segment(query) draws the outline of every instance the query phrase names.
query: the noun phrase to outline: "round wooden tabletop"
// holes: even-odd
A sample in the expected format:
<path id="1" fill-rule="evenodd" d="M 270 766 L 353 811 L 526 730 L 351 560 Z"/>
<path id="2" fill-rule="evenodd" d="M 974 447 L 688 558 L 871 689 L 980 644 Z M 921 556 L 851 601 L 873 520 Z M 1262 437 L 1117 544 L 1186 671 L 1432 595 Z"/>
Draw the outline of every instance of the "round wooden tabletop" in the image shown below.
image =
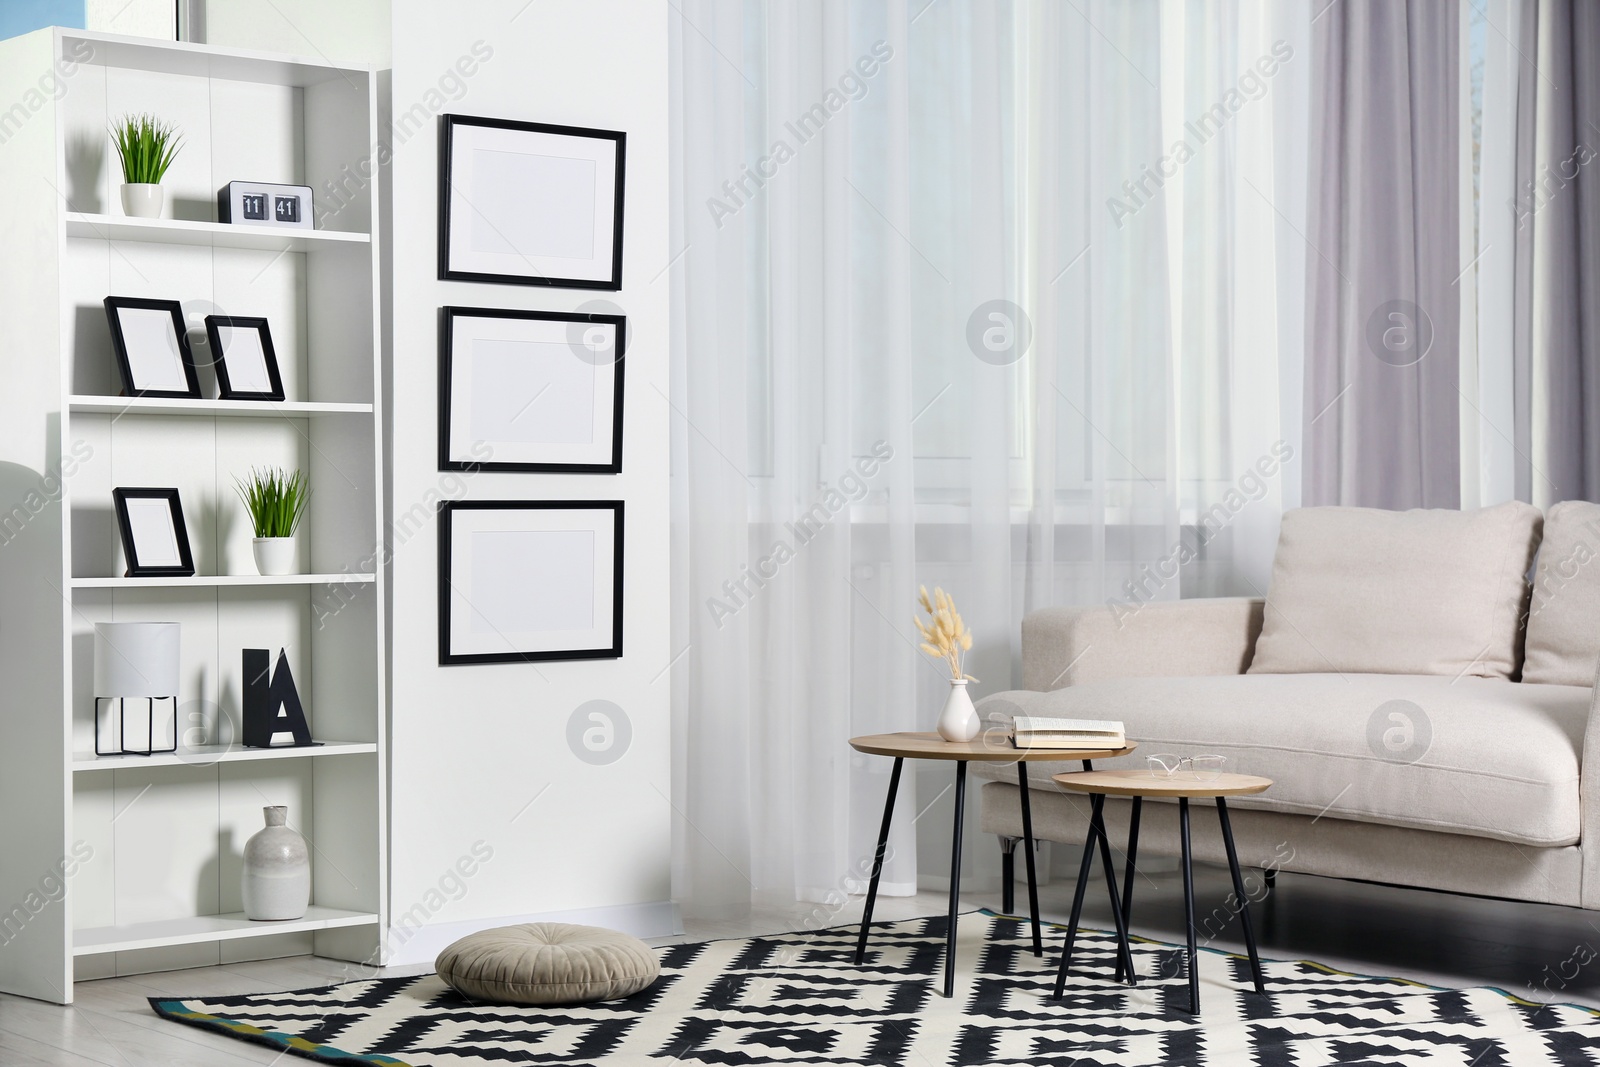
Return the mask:
<path id="1" fill-rule="evenodd" d="M 1119 749 L 1074 750 L 1052 749 L 1019 749 L 1012 746 L 1009 729 L 996 726 L 969 742 L 949 742 L 934 732 L 903 732 L 861 736 L 850 739 L 849 744 L 856 750 L 864 753 L 903 758 L 996 762 L 1041 761 L 1059 762 L 1114 758 L 1132 753 L 1138 745 L 1134 741 Z"/>
<path id="2" fill-rule="evenodd" d="M 1261 793 L 1274 783 L 1269 778 L 1233 773 L 1223 773 L 1213 778 L 1202 780 L 1192 772 L 1182 771 L 1171 777 L 1155 773 L 1147 769 L 1128 769 L 1056 774 L 1052 780 L 1062 788 L 1080 792 L 1122 796 L 1188 798 L 1204 798 Z"/>

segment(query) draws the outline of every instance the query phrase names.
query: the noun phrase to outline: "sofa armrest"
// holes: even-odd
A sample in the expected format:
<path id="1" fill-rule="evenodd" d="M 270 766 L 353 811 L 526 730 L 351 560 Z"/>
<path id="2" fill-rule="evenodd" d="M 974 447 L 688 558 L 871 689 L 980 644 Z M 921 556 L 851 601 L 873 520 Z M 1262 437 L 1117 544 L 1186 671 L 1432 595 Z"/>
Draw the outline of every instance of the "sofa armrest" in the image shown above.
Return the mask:
<path id="1" fill-rule="evenodd" d="M 1582 860 L 1580 903 L 1586 909 L 1600 909 L 1600 684 L 1593 686 L 1583 745 L 1580 768 L 1580 845 Z M 1596 663 L 1596 681 L 1600 683 L 1600 663 Z"/>
<path id="2" fill-rule="evenodd" d="M 1027 614 L 1022 623 L 1023 688 L 1045 692 L 1071 685 L 1128 677 L 1191 676 L 1244 673 L 1262 627 L 1264 600 L 1257 598 L 1205 598 L 1124 606 L 1096 606 L 1044 609 Z"/>

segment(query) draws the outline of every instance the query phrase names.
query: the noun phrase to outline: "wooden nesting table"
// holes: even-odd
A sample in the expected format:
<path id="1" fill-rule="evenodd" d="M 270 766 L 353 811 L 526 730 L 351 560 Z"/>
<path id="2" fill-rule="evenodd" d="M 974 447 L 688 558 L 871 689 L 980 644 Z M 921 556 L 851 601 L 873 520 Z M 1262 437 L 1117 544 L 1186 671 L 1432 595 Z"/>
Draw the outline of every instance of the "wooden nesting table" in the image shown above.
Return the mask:
<path id="1" fill-rule="evenodd" d="M 1105 795 L 1133 797 L 1127 852 L 1127 867 L 1120 906 L 1112 885 L 1113 909 L 1121 942 L 1116 977 L 1120 979 L 1125 971 L 1130 984 L 1136 980 L 1124 933 L 1131 919 L 1131 903 L 1142 802 L 1147 797 L 1177 799 L 1179 810 L 1181 857 L 1187 932 L 1187 955 L 1191 1013 L 1199 1013 L 1197 934 L 1195 920 L 1189 812 L 1190 798 L 1213 798 L 1215 802 L 1257 994 L 1264 993 L 1264 982 L 1225 799 L 1226 797 L 1261 793 L 1273 784 L 1270 778 L 1226 772 L 1212 776 L 1182 770 L 1170 776 L 1148 770 L 1114 770 L 1059 774 L 1052 779 L 1061 788 L 1091 795 L 1092 810 L 1090 835 L 1086 843 L 1054 992 L 1056 999 L 1062 995 L 1070 965 L 1092 858 L 1092 841 L 1097 834 L 1104 848 L 1106 840 L 1102 810 Z M 1109 852 L 1104 859 L 1110 876 Z"/>
<path id="2" fill-rule="evenodd" d="M 955 798 L 944 989 L 945 998 L 953 996 L 966 772 L 968 762 L 1015 763 L 1017 767 L 1034 952 L 1037 957 L 1043 954 L 1037 890 L 1027 767 L 1029 762 L 1083 760 L 1086 771 L 1092 770 L 1091 759 L 1119 757 L 1131 753 L 1137 745 L 1113 750 L 1071 751 L 1014 748 L 1008 732 L 997 729 L 968 742 L 947 742 L 936 733 L 906 732 L 852 737 L 850 746 L 861 753 L 890 757 L 894 759 L 855 957 L 857 966 L 863 962 L 904 760 L 908 758 L 955 761 Z M 1120 918 L 1108 844 L 1102 833 L 1101 842 L 1114 913 Z M 1126 947 L 1125 929 L 1119 921 L 1118 931 Z"/>

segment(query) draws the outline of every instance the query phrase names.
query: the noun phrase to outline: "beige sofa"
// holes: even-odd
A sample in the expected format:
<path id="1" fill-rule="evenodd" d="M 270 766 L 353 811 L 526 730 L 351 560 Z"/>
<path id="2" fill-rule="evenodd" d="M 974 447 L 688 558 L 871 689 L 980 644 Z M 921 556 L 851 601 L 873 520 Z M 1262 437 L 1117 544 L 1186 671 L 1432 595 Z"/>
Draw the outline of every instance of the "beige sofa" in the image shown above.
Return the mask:
<path id="1" fill-rule="evenodd" d="M 1031 613 L 1023 623 L 1024 690 L 998 694 L 979 703 L 991 720 L 1017 714 L 1121 719 L 1144 753 L 1223 754 L 1229 770 L 1270 776 L 1277 784 L 1263 795 L 1229 800 L 1241 863 L 1264 868 L 1600 909 L 1600 731 L 1588 729 L 1598 710 L 1593 685 L 1600 648 L 1600 505 L 1566 502 L 1545 516 L 1517 503 L 1471 512 L 1304 509 L 1286 514 L 1268 597 L 1139 603 L 1135 599 Z M 1041 840 L 1080 844 L 1087 828 L 1087 801 L 1057 791 L 1048 775 L 1080 766 L 1064 762 L 1031 769 L 1033 832 Z M 1014 767 L 979 764 L 983 830 L 1000 835 L 1005 852 L 1022 833 Z M 1176 817 L 1147 806 L 1141 828 L 1140 854 L 1178 851 Z M 1215 819 L 1194 823 L 1196 858 L 1225 862 Z M 1112 840 L 1126 840 L 1129 804 L 1112 799 L 1105 809 Z M 1096 766 L 1144 765 L 1139 754 Z"/>

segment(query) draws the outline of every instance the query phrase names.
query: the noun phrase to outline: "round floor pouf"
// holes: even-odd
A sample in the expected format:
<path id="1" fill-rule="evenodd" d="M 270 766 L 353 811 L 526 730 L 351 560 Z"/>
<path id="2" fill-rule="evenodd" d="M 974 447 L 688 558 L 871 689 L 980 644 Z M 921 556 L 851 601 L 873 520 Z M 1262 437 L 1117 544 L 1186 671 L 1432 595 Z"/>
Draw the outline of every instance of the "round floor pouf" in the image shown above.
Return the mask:
<path id="1" fill-rule="evenodd" d="M 531 923 L 476 932 L 448 946 L 436 959 L 436 970 L 443 981 L 466 997 L 489 1002 L 536 1005 L 589 1003 L 625 998 L 651 985 L 661 973 L 657 954 L 645 943 L 629 935 L 598 927 L 551 923 Z"/>

